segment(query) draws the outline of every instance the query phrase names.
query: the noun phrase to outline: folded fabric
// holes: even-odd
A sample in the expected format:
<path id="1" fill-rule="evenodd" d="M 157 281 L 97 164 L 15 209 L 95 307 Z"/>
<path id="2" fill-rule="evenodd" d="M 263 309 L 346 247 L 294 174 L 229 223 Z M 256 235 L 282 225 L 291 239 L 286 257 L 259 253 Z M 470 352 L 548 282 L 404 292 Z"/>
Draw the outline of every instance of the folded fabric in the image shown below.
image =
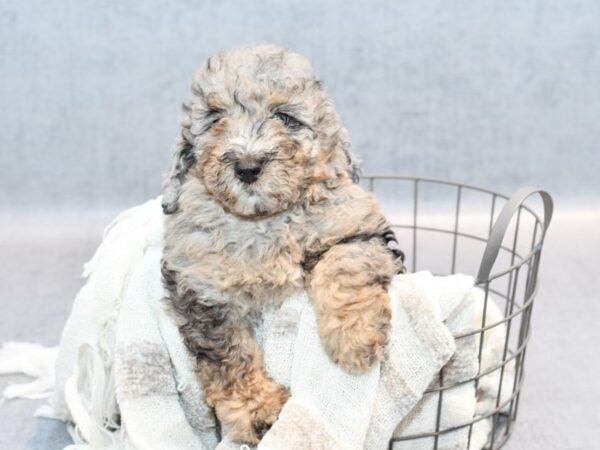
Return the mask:
<path id="1" fill-rule="evenodd" d="M 61 339 L 54 378 L 51 369 L 29 372 L 44 379 L 38 392 L 41 396 L 53 378 L 55 382 L 50 405 L 40 410 L 41 415 L 63 418 L 69 425 L 76 448 L 239 449 L 241 444 L 231 442 L 226 435 L 219 444 L 217 423 L 211 409 L 205 404 L 193 361 L 163 303 L 164 294 L 160 274 L 163 221 L 159 198 L 125 212 L 110 226 L 95 256 L 86 266 L 87 283 L 78 294 Z M 395 276 L 389 289 L 393 313 L 391 338 L 384 361 L 361 376 L 346 373 L 330 360 L 319 342 L 314 311 L 306 292 L 299 292 L 285 301 L 277 310 L 266 311 L 254 334 L 263 348 L 266 368 L 277 381 L 289 387 L 292 395 L 277 421 L 259 444 L 257 449 L 386 449 L 392 435 L 398 438 L 435 431 L 439 393 L 423 394 L 440 382 L 440 368 L 444 383 L 472 379 L 481 369 L 477 358 L 479 341 L 473 337 L 454 340 L 451 334 L 481 327 L 482 295 L 469 276 L 436 277 L 427 272 Z M 497 406 L 498 371 L 490 373 L 477 389 L 471 380 L 443 393 L 441 429 L 470 422 L 476 414 L 485 414 Z M 501 359 L 505 330 L 500 325 L 485 332 L 482 362 L 493 368 Z M 439 449 L 467 448 L 468 426 L 440 436 Z M 0 352 L 0 372 L 16 372 L 38 356 L 22 351 L 20 358 L 8 357 L 6 353 Z M 479 449 L 486 445 L 490 422 L 482 419 L 473 429 L 470 448 Z M 417 441 L 400 441 L 394 448 L 431 448 L 431 436 Z M 487 323 L 496 323 L 502 315 L 488 299 Z M 507 395 L 514 377 L 507 365 L 502 375 Z M 52 350 L 43 357 L 53 359 Z"/>
<path id="2" fill-rule="evenodd" d="M 400 440 L 434 432 L 437 425 L 437 412 L 441 396 L 440 430 L 457 428 L 453 431 L 440 434 L 437 443 L 439 449 L 472 449 L 482 449 L 487 442 L 491 428 L 491 419 L 487 418 L 475 422 L 471 430 L 467 425 L 475 418 L 488 415 L 495 407 L 500 371 L 499 368 L 480 378 L 477 387 L 474 379 L 479 372 L 485 373 L 501 364 L 506 333 L 505 326 L 501 324 L 484 331 L 481 365 L 478 360 L 480 341 L 480 334 L 471 334 L 455 340 L 456 351 L 439 375 L 433 379 L 429 393 L 425 394 L 419 403 L 398 426 L 394 433 L 394 438 L 399 439 L 393 446 L 393 450 L 429 450 L 434 447 L 434 437 L 430 436 L 418 439 Z M 489 300 L 486 307 L 483 290 L 472 288 L 459 305 L 446 319 L 446 324 L 454 335 L 465 334 L 469 331 L 493 324 L 501 322 L 504 316 L 495 303 Z M 503 392 L 502 397 L 504 401 L 511 395 L 514 376 L 514 365 L 507 365 L 504 371 Z M 444 390 L 441 395 L 437 390 L 442 380 L 445 386 L 451 385 L 455 387 Z M 482 315 L 485 306 L 486 318 L 484 323 Z"/>

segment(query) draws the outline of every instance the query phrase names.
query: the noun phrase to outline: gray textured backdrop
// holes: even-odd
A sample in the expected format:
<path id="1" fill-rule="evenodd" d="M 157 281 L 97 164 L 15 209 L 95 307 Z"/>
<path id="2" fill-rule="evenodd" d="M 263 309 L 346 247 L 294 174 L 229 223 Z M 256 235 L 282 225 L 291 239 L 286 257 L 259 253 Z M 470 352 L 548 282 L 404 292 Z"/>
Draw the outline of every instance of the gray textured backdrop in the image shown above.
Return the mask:
<path id="1" fill-rule="evenodd" d="M 195 67 L 212 52 L 250 42 L 267 41 L 283 44 L 310 57 L 338 107 L 367 172 L 417 174 L 447 177 L 510 192 L 521 184 L 536 184 L 553 192 L 558 198 L 580 203 L 600 197 L 600 4 L 597 0 L 407 1 L 264 1 L 260 2 L 156 0 L 140 2 L 4 0 L 0 4 L 0 190 L 0 208 L 47 209 L 114 208 L 136 203 L 160 191 L 160 176 L 168 162 L 170 146 L 176 136 L 179 106 Z"/>

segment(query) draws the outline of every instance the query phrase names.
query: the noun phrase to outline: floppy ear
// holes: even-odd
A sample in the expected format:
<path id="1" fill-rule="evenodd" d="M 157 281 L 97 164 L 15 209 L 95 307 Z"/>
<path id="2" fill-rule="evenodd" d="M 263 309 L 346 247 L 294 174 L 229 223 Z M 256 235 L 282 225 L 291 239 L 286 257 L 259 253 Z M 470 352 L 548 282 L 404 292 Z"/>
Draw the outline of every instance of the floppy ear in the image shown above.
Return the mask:
<path id="1" fill-rule="evenodd" d="M 353 154 L 351 150 L 346 128 L 340 127 L 334 139 L 334 145 L 333 156 L 330 165 L 338 176 L 345 173 L 355 183 L 359 182 L 361 171 L 359 162 Z"/>
<path id="2" fill-rule="evenodd" d="M 344 155 L 346 160 L 348 174 L 354 183 L 358 183 L 360 180 L 360 176 L 362 172 L 360 165 L 360 163 L 351 150 L 349 140 L 348 142 L 347 133 L 345 128 L 343 134 L 344 137 L 339 144 Z"/>
<path id="3" fill-rule="evenodd" d="M 185 135 L 187 130 L 184 128 L 181 135 L 177 141 L 173 153 L 173 159 L 170 170 L 166 175 L 163 185 L 163 191 L 162 206 L 164 214 L 173 214 L 178 208 L 178 201 L 180 194 L 182 184 L 186 174 L 191 166 L 196 162 L 196 158 L 193 143 Z"/>
<path id="4" fill-rule="evenodd" d="M 333 171 L 334 178 L 327 181 L 328 187 L 333 187 L 338 184 L 341 179 L 346 178 L 350 178 L 354 183 L 358 183 L 361 171 L 359 162 L 352 153 L 347 130 L 343 126 L 331 99 L 327 98 L 321 86 L 320 82 L 316 81 L 315 85 L 322 93 L 324 100 L 317 109 L 318 114 L 317 119 L 317 123 L 322 133 L 322 146 L 330 151 L 329 158 L 327 163 L 328 167 Z"/>

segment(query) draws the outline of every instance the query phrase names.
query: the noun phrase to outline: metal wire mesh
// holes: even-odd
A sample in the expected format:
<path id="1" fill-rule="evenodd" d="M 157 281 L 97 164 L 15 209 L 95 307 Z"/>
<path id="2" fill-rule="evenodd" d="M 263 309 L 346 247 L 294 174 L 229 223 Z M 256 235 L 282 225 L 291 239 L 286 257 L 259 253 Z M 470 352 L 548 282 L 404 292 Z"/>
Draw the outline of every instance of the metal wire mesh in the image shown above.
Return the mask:
<path id="1" fill-rule="evenodd" d="M 480 369 L 476 375 L 465 380 L 444 381 L 445 369 L 440 370 L 438 381 L 432 384 L 425 395 L 437 395 L 437 413 L 434 427 L 428 432 L 392 439 L 389 448 L 393 450 L 395 442 L 429 439 L 433 450 L 437 450 L 443 435 L 460 429 L 467 430 L 468 448 L 470 447 L 473 428 L 479 421 L 490 420 L 492 425 L 486 450 L 494 450 L 503 446 L 509 438 L 516 420 L 524 374 L 526 350 L 530 336 L 532 308 L 537 291 L 538 271 L 544 236 L 552 216 L 552 200 L 546 192 L 524 187 L 511 198 L 486 189 L 439 179 L 396 176 L 365 176 L 360 182 L 376 194 L 392 223 L 400 244 L 407 255 L 407 265 L 412 271 L 429 270 L 440 275 L 458 273 L 477 274 L 476 283 L 485 293 L 481 323 L 478 328 L 455 335 L 456 341 L 475 338 L 478 342 L 478 367 L 481 367 L 485 332 L 501 325 L 506 330 L 501 362 L 485 370 Z M 467 383 L 474 383 L 476 393 L 482 379 L 493 373 L 497 376 L 499 371 L 495 407 L 459 425 L 444 426 L 444 401 L 449 391 Z M 490 298 L 503 310 L 503 319 L 490 324 L 486 319 Z M 524 201 L 534 194 L 539 194 L 543 201 L 543 216 Z M 514 372 L 510 395 L 506 392 L 505 371 L 509 364 Z"/>

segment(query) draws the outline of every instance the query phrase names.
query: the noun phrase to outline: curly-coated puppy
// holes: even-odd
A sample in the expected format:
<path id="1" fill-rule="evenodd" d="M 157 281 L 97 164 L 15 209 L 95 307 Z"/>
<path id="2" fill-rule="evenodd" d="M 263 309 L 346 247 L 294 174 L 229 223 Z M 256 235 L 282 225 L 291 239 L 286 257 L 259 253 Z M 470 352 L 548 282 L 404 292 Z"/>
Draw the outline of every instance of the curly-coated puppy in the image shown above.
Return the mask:
<path id="1" fill-rule="evenodd" d="M 306 58 L 276 46 L 262 45 L 242 48 L 210 57 L 195 75 L 188 100 L 184 102 L 181 135 L 175 147 L 173 166 L 166 180 L 163 200 L 166 222 L 163 279 L 168 292 L 168 302 L 178 320 L 181 333 L 190 352 L 195 355 L 207 403 L 213 407 L 226 432 L 234 439 L 255 444 L 274 422 L 289 395 L 286 389 L 272 380 L 265 371 L 261 352 L 252 335 L 253 324 L 263 309 L 306 287 L 317 313 L 319 334 L 330 357 L 343 368 L 354 373 L 364 372 L 381 357 L 388 335 L 391 312 L 386 288 L 391 278 L 403 268 L 398 253 L 390 248 L 395 239 L 374 198 L 354 182 L 356 168 L 351 156 L 345 131 Z"/>

